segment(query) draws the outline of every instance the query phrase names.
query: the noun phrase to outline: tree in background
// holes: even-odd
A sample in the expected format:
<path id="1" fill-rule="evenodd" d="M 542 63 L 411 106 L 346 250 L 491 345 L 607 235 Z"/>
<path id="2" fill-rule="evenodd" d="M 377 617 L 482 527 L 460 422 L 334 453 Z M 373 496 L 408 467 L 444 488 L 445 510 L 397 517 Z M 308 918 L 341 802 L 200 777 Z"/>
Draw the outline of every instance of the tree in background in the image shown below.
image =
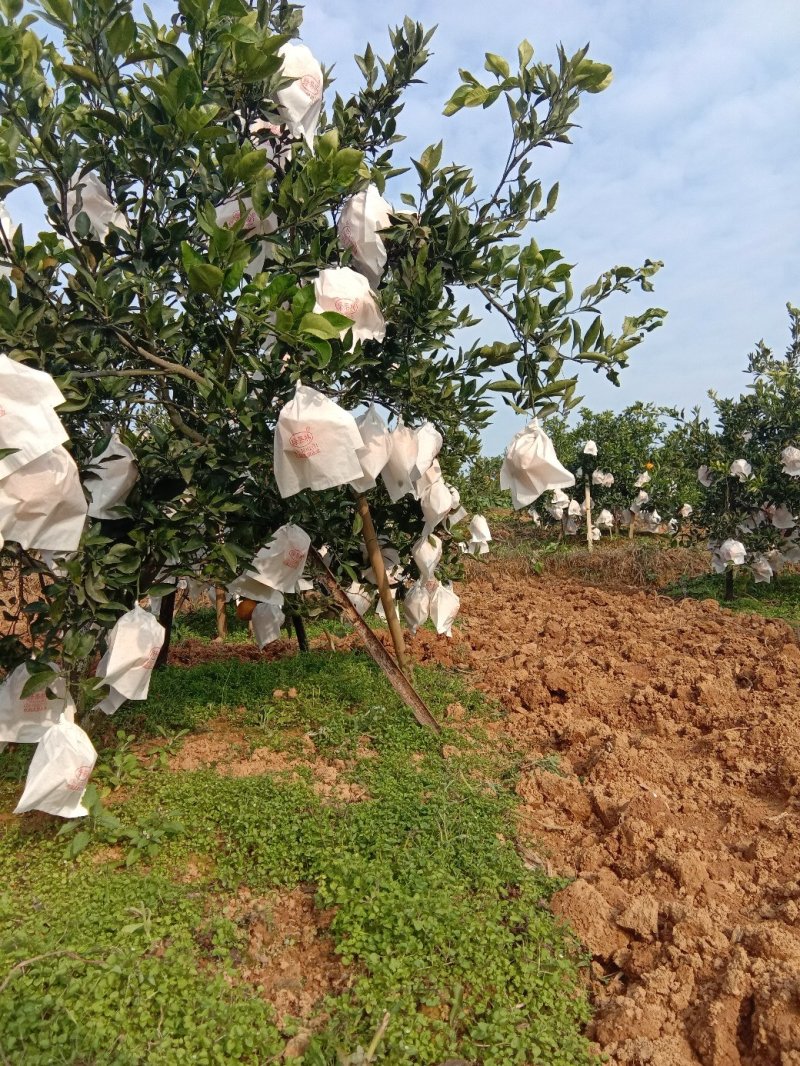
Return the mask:
<path id="1" fill-rule="evenodd" d="M 734 570 L 746 561 L 757 580 L 768 581 L 788 562 L 800 561 L 797 523 L 800 518 L 800 321 L 800 309 L 789 304 L 790 342 L 784 355 L 778 356 L 761 341 L 749 356 L 746 373 L 752 377 L 748 392 L 735 399 L 724 399 L 710 391 L 715 413 L 713 421 L 698 414 L 684 425 L 685 450 L 703 487 L 694 522 L 707 535 L 715 570 L 726 573 L 726 599 L 732 599 Z"/>

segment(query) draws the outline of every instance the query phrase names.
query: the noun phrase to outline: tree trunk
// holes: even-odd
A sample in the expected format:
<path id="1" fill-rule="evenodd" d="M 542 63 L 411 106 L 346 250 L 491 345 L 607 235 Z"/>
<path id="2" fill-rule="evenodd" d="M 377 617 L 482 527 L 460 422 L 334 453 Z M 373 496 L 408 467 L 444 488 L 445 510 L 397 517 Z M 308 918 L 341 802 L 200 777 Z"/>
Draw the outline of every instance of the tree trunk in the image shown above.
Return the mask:
<path id="1" fill-rule="evenodd" d="M 588 479 L 585 485 L 586 532 L 588 552 L 593 552 L 592 524 L 591 503 L 592 505 L 590 486 Z"/>
<path id="2" fill-rule="evenodd" d="M 374 572 L 381 602 L 383 606 L 392 640 L 398 665 L 406 677 L 411 677 L 411 670 L 406 651 L 402 629 L 397 614 L 395 602 L 391 594 L 390 587 L 367 499 L 361 492 L 357 497 L 357 509 L 362 521 L 362 532 L 370 564 Z"/>
<path id="3" fill-rule="evenodd" d="M 731 569 L 727 569 L 725 573 L 725 581 L 724 600 L 727 602 L 731 602 L 734 597 L 734 571 Z"/>
<path id="4" fill-rule="evenodd" d="M 226 593 L 224 588 L 217 587 L 215 591 L 216 624 L 217 628 L 217 640 L 224 641 L 228 635 L 228 624 L 226 612 Z"/>
<path id="5" fill-rule="evenodd" d="M 165 630 L 165 638 L 155 664 L 155 669 L 159 669 L 165 666 L 168 659 L 170 647 L 177 592 L 176 590 L 162 598 L 160 606 L 158 620 Z"/>
<path id="6" fill-rule="evenodd" d="M 306 631 L 303 619 L 299 614 L 292 614 L 290 617 L 296 636 L 300 652 L 307 652 L 309 649 L 309 645 Z"/>
<path id="7" fill-rule="evenodd" d="M 633 540 L 635 535 L 635 531 L 636 515 L 632 512 L 629 526 L 628 535 L 629 540 Z"/>

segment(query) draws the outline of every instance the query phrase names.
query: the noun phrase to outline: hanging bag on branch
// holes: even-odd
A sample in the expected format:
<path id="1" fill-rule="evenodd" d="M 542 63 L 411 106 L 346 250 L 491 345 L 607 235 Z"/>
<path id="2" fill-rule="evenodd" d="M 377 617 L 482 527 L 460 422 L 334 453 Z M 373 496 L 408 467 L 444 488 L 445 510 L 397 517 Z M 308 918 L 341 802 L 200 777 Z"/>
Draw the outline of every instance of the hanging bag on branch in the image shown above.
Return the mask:
<path id="1" fill-rule="evenodd" d="M 452 637 L 452 626 L 459 610 L 460 604 L 460 599 L 450 586 L 440 583 L 430 597 L 430 616 L 436 628 L 438 634 Z"/>
<path id="2" fill-rule="evenodd" d="M 412 635 L 415 635 L 419 627 L 423 625 L 428 620 L 430 613 L 430 593 L 427 587 L 427 582 L 419 581 L 414 583 L 407 592 L 403 602 L 403 608 L 405 620 Z"/>
<path id="3" fill-rule="evenodd" d="M 412 476 L 415 471 L 418 448 L 418 439 L 414 430 L 408 427 L 400 420 L 390 434 L 390 449 L 388 461 L 383 470 L 381 475 L 388 494 L 393 504 L 407 494 L 417 496 Z"/>
<path id="4" fill-rule="evenodd" d="M 298 585 L 301 581 L 311 542 L 307 533 L 299 525 L 285 524 L 276 531 L 269 544 L 258 552 L 247 570 L 228 587 L 231 594 L 263 602 L 282 604 L 282 597 L 276 597 L 275 593 L 290 593 L 298 591 Z"/>
<path id="5" fill-rule="evenodd" d="M 258 647 L 262 649 L 268 644 L 280 639 L 281 629 L 285 621 L 285 615 L 281 606 L 274 602 L 261 602 L 256 605 L 251 616 L 251 621 L 254 640 Z"/>
<path id="6" fill-rule="evenodd" d="M 470 523 L 470 538 L 469 547 L 471 554 L 476 555 L 476 554 L 483 555 L 489 553 L 489 544 L 492 540 L 491 533 L 486 518 L 479 514 L 474 516 Z"/>
<path id="7" fill-rule="evenodd" d="M 527 427 L 516 434 L 506 452 L 500 473 L 500 488 L 511 490 L 513 508 L 518 509 L 529 506 L 545 491 L 575 486 L 575 477 L 562 466 L 557 457 L 551 440 L 535 420 Z"/>
<path id="8" fill-rule="evenodd" d="M 77 550 L 85 523 L 88 505 L 81 486 L 78 469 L 69 453 L 60 445 L 0 480 L 0 528 L 5 539 L 15 541 L 25 549 L 38 549 L 65 553 Z"/>
<path id="9" fill-rule="evenodd" d="M 435 570 L 442 558 L 443 548 L 441 539 L 433 534 L 419 538 L 412 547 L 412 557 L 418 568 L 420 575 L 420 580 L 424 583 L 433 579 Z"/>
<path id="10" fill-rule="evenodd" d="M 27 663 L 22 663 L 13 670 L 0 685 L 0 742 L 13 743 L 38 743 L 49 728 L 59 720 L 65 708 L 66 698 L 66 685 L 62 676 L 55 677 L 49 686 L 22 698 L 22 690 L 31 676 Z"/>
<path id="11" fill-rule="evenodd" d="M 362 618 L 365 615 L 371 606 L 372 600 L 372 595 L 365 585 L 354 580 L 349 587 L 345 591 L 348 599 Z"/>
<path id="12" fill-rule="evenodd" d="M 73 722 L 74 708 L 70 704 L 58 722 L 50 727 L 39 742 L 30 764 L 23 793 L 15 809 L 16 814 L 37 810 L 67 819 L 86 816 L 89 812 L 82 804 L 82 799 L 97 757 L 96 752 L 87 734 Z"/>
<path id="13" fill-rule="evenodd" d="M 80 213 L 85 213 L 89 221 L 90 233 L 96 241 L 105 242 L 112 226 L 129 233 L 129 227 L 126 217 L 118 207 L 110 198 L 104 184 L 94 172 L 88 172 L 78 179 L 76 183 L 69 188 L 66 195 L 67 219 L 71 230 L 75 233 L 75 221 Z"/>
<path id="14" fill-rule="evenodd" d="M 0 480 L 68 440 L 68 434 L 53 408 L 67 402 L 50 375 L 13 360 L 0 353 L 0 449 L 13 449 L 12 453 L 0 458 Z"/>
<path id="15" fill-rule="evenodd" d="M 314 312 L 335 312 L 352 320 L 352 326 L 347 326 L 342 329 L 340 336 L 344 336 L 348 329 L 352 329 L 353 342 L 372 340 L 382 341 L 385 336 L 385 321 L 366 278 L 349 267 L 333 267 L 322 269 L 314 282 L 315 300 Z"/>
<path id="16" fill-rule="evenodd" d="M 356 420 L 361 439 L 361 446 L 357 452 L 363 475 L 351 481 L 352 488 L 360 494 L 376 487 L 377 479 L 384 469 L 389 459 L 391 448 L 391 436 L 386 423 L 374 403 Z"/>
<path id="17" fill-rule="evenodd" d="M 109 634 L 106 652 L 98 665 L 96 676 L 104 680 L 111 690 L 109 696 L 99 703 L 99 708 L 108 714 L 114 713 L 124 700 L 143 700 L 147 698 L 151 675 L 165 638 L 165 630 L 155 617 L 137 604 L 133 609 L 120 617 Z"/>
<path id="18" fill-rule="evenodd" d="M 320 65 L 306 45 L 286 42 L 277 53 L 283 58 L 280 73 L 283 78 L 293 79 L 291 83 L 278 90 L 276 96 L 279 112 L 292 137 L 298 139 L 303 138 L 312 151 L 322 107 L 323 85 L 323 73 Z"/>
<path id="19" fill-rule="evenodd" d="M 305 489 L 319 491 L 349 483 L 363 476 L 359 453 L 364 444 L 354 417 L 315 389 L 298 384 L 293 398 L 280 411 L 274 435 L 274 465 L 276 481 L 282 497 L 287 498 Z"/>
<path id="20" fill-rule="evenodd" d="M 366 189 L 352 196 L 345 202 L 340 215 L 337 228 L 341 246 L 350 251 L 357 268 L 367 279 L 373 289 L 377 288 L 382 278 L 387 259 L 386 248 L 379 231 L 389 228 L 392 205 L 382 197 L 376 185 L 370 184 Z"/>
<path id="21" fill-rule="evenodd" d="M 84 486 L 91 498 L 88 508 L 88 516 L 99 519 L 114 519 L 119 517 L 115 512 L 116 508 L 124 504 L 138 477 L 138 471 L 133 453 L 115 434 L 104 451 L 86 468 Z"/>

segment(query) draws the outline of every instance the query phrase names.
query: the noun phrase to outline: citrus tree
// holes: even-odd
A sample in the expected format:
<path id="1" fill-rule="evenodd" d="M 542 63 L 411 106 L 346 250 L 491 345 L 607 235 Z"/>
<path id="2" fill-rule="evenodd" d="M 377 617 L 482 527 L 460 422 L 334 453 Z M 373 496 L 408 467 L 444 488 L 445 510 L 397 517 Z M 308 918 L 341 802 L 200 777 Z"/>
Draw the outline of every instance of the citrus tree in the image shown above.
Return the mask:
<path id="1" fill-rule="evenodd" d="M 800 560 L 797 538 L 800 515 L 800 402 L 800 309 L 789 304 L 790 340 L 785 354 L 777 355 L 761 341 L 749 356 L 746 372 L 752 379 L 747 392 L 736 398 L 722 398 L 710 391 L 715 418 L 702 418 L 698 412 L 685 425 L 684 450 L 702 487 L 695 520 L 699 531 L 708 538 L 715 570 L 726 573 L 726 598 L 732 599 L 735 568 L 746 562 L 758 580 L 769 581 L 786 563 Z"/>
<path id="2" fill-rule="evenodd" d="M 576 422 L 554 417 L 547 421 L 547 429 L 564 464 L 575 474 L 579 469 L 590 475 L 595 471 L 613 475 L 613 483 L 605 485 L 596 479 L 591 488 L 596 508 L 608 508 L 619 522 L 634 502 L 642 514 L 652 514 L 655 510 L 664 519 L 679 518 L 687 503 L 692 508 L 700 496 L 695 470 L 684 450 L 684 433 L 677 423 L 679 412 L 652 404 L 638 402 L 618 412 L 608 411 L 595 412 L 588 408 L 580 408 Z M 596 442 L 598 450 L 596 459 L 587 460 L 583 453 L 584 443 L 589 440 Z M 638 499 L 640 494 L 646 494 L 648 500 Z"/>
<path id="3" fill-rule="evenodd" d="M 390 33 L 387 53 L 380 59 L 369 44 L 356 59 L 363 82 L 353 94 L 335 92 L 329 75 L 299 43 L 303 9 L 283 0 L 179 0 L 168 24 L 134 17 L 130 3 L 113 0 L 40 0 L 22 13 L 20 0 L 1 0 L 0 17 L 0 196 L 24 187 L 37 190 L 48 224 L 36 235 L 9 221 L 0 235 L 0 351 L 52 374 L 68 401 L 59 411 L 82 470 L 103 451 L 113 430 L 134 453 L 139 479 L 113 517 L 89 522 L 79 551 L 42 583 L 42 597 L 28 606 L 34 639 L 76 676 L 83 675 L 115 619 L 141 596 L 165 592 L 164 578 L 186 573 L 227 584 L 281 523 L 299 523 L 317 545 L 328 544 L 338 573 L 353 576 L 362 563 L 361 521 L 347 487 L 282 497 L 275 482 L 273 457 L 276 419 L 300 380 L 351 412 L 373 402 L 392 423 L 432 421 L 444 436 L 443 460 L 457 466 L 493 413 L 492 392 L 500 390 L 517 409 L 542 414 L 575 404 L 576 369 L 588 364 L 615 379 L 633 348 L 664 316 L 658 308 L 625 320 L 620 335 L 607 331 L 598 314 L 604 299 L 635 284 L 648 291 L 658 264 L 614 268 L 574 298 L 569 264 L 557 250 L 540 248 L 525 231 L 556 208 L 558 186 L 545 190 L 531 169 L 534 150 L 568 141 L 579 99 L 608 85 L 611 70 L 581 51 L 542 63 L 524 41 L 513 63 L 487 52 L 482 79 L 465 71 L 443 114 L 497 105 L 509 119 L 495 183 L 480 189 L 470 168 L 446 159 L 442 141 L 428 146 L 407 166 L 397 155 L 404 98 L 427 62 L 432 32 L 408 19 Z M 342 218 L 361 192 L 394 199 L 380 232 L 386 260 L 369 293 L 383 329 L 363 331 L 352 300 L 326 308 L 318 299 L 322 271 L 360 266 Z M 421 532 L 419 504 L 409 496 L 393 503 L 380 486 L 369 495 L 377 529 L 404 553 Z M 459 331 L 478 324 L 471 295 L 506 321 L 509 341 L 458 346 Z M 42 561 L 8 543 L 2 564 L 41 574 Z M 18 640 L 2 643 L 2 664 L 8 668 L 30 653 Z"/>

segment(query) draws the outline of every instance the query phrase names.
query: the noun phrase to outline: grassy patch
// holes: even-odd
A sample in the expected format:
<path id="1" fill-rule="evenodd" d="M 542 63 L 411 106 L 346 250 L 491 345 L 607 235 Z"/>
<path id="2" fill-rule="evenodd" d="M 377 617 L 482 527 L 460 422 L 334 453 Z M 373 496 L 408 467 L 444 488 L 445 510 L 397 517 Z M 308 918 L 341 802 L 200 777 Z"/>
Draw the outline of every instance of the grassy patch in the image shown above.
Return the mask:
<path id="1" fill-rule="evenodd" d="M 173 641 L 195 639 L 208 643 L 216 639 L 217 635 L 216 614 L 215 609 L 201 607 L 190 611 L 177 613 L 173 625 Z M 339 636 L 345 635 L 350 629 L 349 625 L 337 619 L 315 618 L 305 620 L 307 635 L 312 638 L 326 632 Z M 229 604 L 225 607 L 228 626 L 228 642 L 237 643 L 248 643 L 252 641 L 247 622 L 237 617 L 233 604 Z M 287 634 L 294 637 L 294 629 L 286 629 Z"/>
<path id="2" fill-rule="evenodd" d="M 581 1031 L 589 1012 L 578 981 L 577 948 L 542 904 L 558 884 L 525 868 L 513 845 L 515 765 L 482 744 L 482 722 L 490 711 L 460 679 L 441 670 L 419 670 L 418 683 L 436 713 L 459 701 L 467 714 L 467 726 L 440 739 L 419 728 L 367 657 L 361 654 L 319 653 L 268 663 L 222 663 L 162 671 L 154 677 L 150 701 L 117 722 L 130 735 L 198 728 L 223 712 L 259 744 L 282 746 L 291 734 L 310 734 L 320 758 L 341 760 L 342 773 L 368 796 L 359 803 L 324 802 L 314 791 L 312 771 L 232 778 L 207 770 L 174 773 L 154 759 L 121 786 L 126 799 L 110 808 L 129 835 L 109 836 L 100 823 L 79 859 L 67 862 L 52 819 L 31 815 L 10 824 L 0 842 L 5 914 L 15 916 L 0 941 L 0 978 L 12 974 L 0 1004 L 0 1047 L 8 1060 L 29 1063 L 265 1063 L 277 1060 L 290 1032 L 241 975 L 242 931 L 225 913 L 225 905 L 243 885 L 255 893 L 311 884 L 319 907 L 336 909 L 330 929 L 341 963 L 353 973 L 349 989 L 326 1004 L 327 1017 L 302 1058 L 306 1066 L 333 1066 L 369 1043 L 387 1009 L 392 1016 L 374 1061 L 434 1065 L 454 1056 L 491 1066 L 531 1063 L 572 1066 L 593 1061 Z M 150 837 L 165 824 L 183 824 L 184 832 L 166 836 L 146 854 L 148 866 L 123 867 L 131 842 Z M 273 698 L 274 690 L 298 689 L 293 699 Z M 183 883 L 190 864 L 203 872 Z M 26 966 L 19 964 L 43 953 L 50 957 Z"/>
<path id="3" fill-rule="evenodd" d="M 736 574 L 734 584 L 734 597 L 732 601 L 724 600 L 725 576 L 711 573 L 691 579 L 684 579 L 674 583 L 663 590 L 667 594 L 677 598 L 716 599 L 724 606 L 733 610 L 760 614 L 767 617 L 784 619 L 792 624 L 800 624 L 800 573 L 783 573 L 768 583 L 756 583 L 748 570 Z"/>

